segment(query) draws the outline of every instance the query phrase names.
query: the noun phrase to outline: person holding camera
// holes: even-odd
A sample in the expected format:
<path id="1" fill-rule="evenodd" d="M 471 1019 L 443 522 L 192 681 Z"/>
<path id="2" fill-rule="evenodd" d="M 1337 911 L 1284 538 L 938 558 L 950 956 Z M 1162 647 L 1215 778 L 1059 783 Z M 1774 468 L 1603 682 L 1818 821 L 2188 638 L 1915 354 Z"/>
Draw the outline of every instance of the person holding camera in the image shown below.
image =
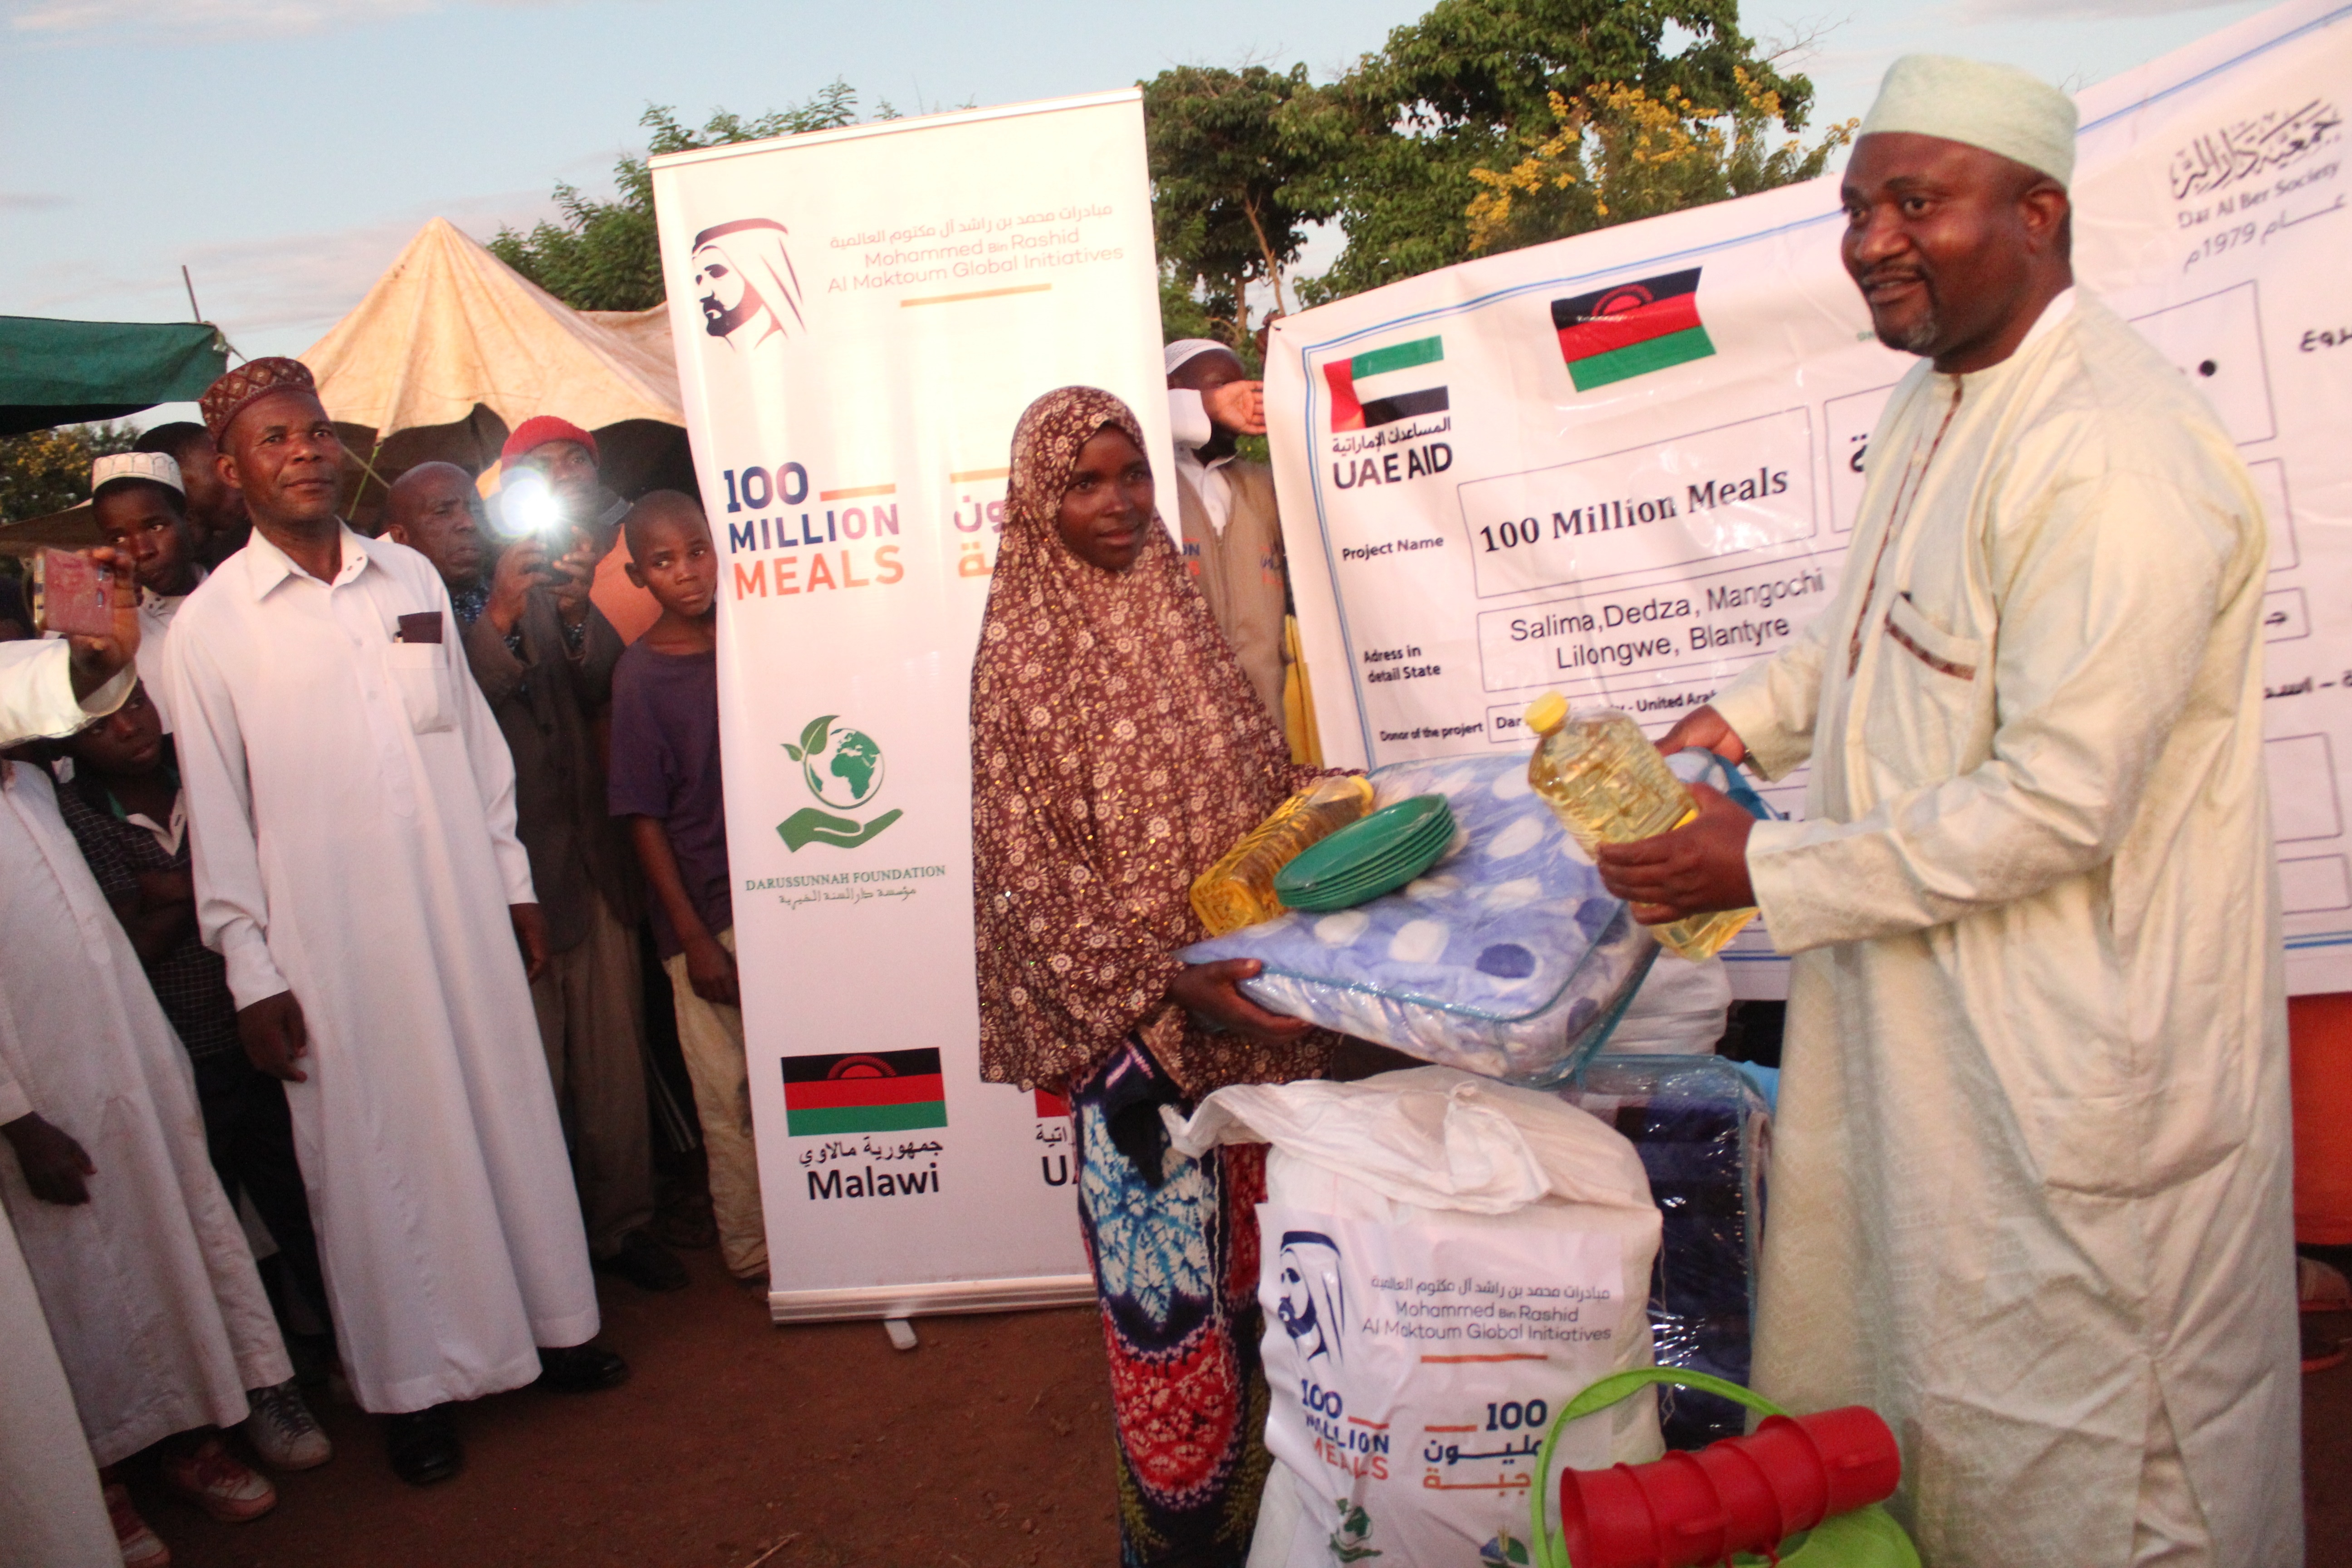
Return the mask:
<path id="1" fill-rule="evenodd" d="M 595 1267 L 653 1292 L 682 1289 L 688 1280 L 682 1264 L 648 1233 L 655 1210 L 644 1065 L 640 979 L 634 933 L 641 910 L 628 849 L 605 810 L 605 779 L 593 720 L 607 700 L 623 641 L 588 595 L 595 559 L 592 544 L 551 510 L 553 533 L 515 531 L 521 518 L 501 518 L 502 541 L 486 540 L 473 515 L 474 483 L 462 468 L 436 461 L 409 469 L 391 487 L 385 536 L 421 552 L 443 577 L 457 617 L 468 666 L 507 741 L 515 765 L 517 821 L 547 927 L 548 965 L 530 986 Z"/>

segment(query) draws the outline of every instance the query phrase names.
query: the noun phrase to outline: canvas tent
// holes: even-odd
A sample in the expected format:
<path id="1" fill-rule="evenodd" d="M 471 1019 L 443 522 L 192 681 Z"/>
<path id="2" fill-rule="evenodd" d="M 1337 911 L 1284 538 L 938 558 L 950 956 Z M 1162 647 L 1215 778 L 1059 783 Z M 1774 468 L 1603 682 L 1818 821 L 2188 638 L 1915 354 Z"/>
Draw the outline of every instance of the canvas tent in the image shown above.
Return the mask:
<path id="1" fill-rule="evenodd" d="M 357 475 L 349 514 L 358 521 L 382 505 L 381 484 L 419 462 L 446 459 L 479 474 L 494 464 L 508 431 L 533 414 L 557 414 L 596 433 L 608 482 L 624 496 L 659 487 L 694 489 L 665 308 L 640 312 L 576 312 L 508 267 L 445 219 L 434 218 L 415 237 L 355 309 L 301 356 L 318 377 L 321 400 L 374 477 Z"/>
<path id="2" fill-rule="evenodd" d="M 494 466 L 508 431 L 535 413 L 557 414 L 596 433 L 606 482 L 625 498 L 656 488 L 696 490 L 665 307 L 639 312 L 577 312 L 522 277 L 442 217 L 429 221 L 349 314 L 300 356 L 317 376 L 320 396 L 352 454 L 343 515 L 369 528 L 383 505 L 383 485 L 417 462 L 446 459 L 480 475 Z M 16 429 L 130 413 L 160 402 L 195 398 L 225 367 L 224 346 L 213 327 L 38 321 L 0 316 L 0 416 L 43 399 L 70 400 Z M 87 505 L 0 529 L 0 552 L 97 542 Z M 134 366 L 155 366 L 147 382 L 132 380 Z M 62 356 L 81 353 L 80 380 Z"/>

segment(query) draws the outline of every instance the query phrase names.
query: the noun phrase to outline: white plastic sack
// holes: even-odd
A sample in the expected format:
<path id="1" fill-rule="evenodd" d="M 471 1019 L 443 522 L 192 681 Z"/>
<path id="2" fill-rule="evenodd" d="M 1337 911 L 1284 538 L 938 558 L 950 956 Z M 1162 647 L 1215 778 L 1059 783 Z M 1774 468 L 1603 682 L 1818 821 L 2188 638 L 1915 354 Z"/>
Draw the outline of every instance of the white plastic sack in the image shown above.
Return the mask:
<path id="1" fill-rule="evenodd" d="M 1444 1068 L 1422 1068 L 1352 1084 L 1317 1082 L 1226 1089 L 1209 1097 L 1188 1122 L 1169 1114 L 1176 1148 L 1193 1156 L 1220 1142 L 1268 1142 L 1268 1201 L 1260 1207 L 1264 1364 L 1272 1395 L 1266 1441 L 1276 1458 L 1251 1568 L 1305 1568 L 1372 1561 L 1417 1565 L 1522 1563 L 1536 1458 L 1552 1413 L 1602 1374 L 1653 1363 L 1646 1299 L 1661 1225 L 1638 1154 L 1613 1129 L 1553 1098 Z M 1654 1459 L 1662 1451 L 1654 1400 L 1645 1395 L 1581 1422 L 1564 1434 L 1557 1462 L 1587 1467 Z"/>
<path id="2" fill-rule="evenodd" d="M 1726 1028 L 1733 996 L 1725 963 L 1719 957 L 1696 963 L 1662 950 L 1605 1045 L 1609 1055 L 1714 1055 Z"/>

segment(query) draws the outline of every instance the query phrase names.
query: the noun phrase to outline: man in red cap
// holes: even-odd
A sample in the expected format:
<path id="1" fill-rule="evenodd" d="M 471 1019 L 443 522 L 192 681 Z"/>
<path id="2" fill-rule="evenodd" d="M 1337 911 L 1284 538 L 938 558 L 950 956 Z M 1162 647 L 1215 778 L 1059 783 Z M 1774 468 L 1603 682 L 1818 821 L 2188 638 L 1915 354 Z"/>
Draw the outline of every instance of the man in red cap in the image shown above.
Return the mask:
<path id="1" fill-rule="evenodd" d="M 625 643 L 634 643 L 660 616 L 660 607 L 647 592 L 627 579 L 627 552 L 620 544 L 620 524 L 629 507 L 603 482 L 597 445 L 593 434 L 559 416 L 543 415 L 526 419 L 510 436 L 500 451 L 502 470 L 531 469 L 543 479 L 562 516 L 587 537 L 598 562 L 590 598 Z"/>
<path id="2" fill-rule="evenodd" d="M 202 936 L 225 959 L 246 1053 L 286 1085 L 345 1369 L 361 1406 L 385 1415 L 393 1467 L 415 1485 L 448 1478 L 463 1462 L 445 1406 L 533 1382 L 567 1393 L 612 1386 L 628 1373 L 620 1358 L 590 1343 L 600 1322 L 585 1239 L 528 982 L 545 962 L 544 925 L 516 826 L 514 767 L 497 723 L 470 675 L 439 574 L 412 549 L 357 535 L 336 514 L 345 454 L 303 364 L 276 357 L 249 362 L 219 379 L 201 401 L 224 479 L 245 497 L 253 535 L 186 602 L 164 661 L 190 820 Z"/>

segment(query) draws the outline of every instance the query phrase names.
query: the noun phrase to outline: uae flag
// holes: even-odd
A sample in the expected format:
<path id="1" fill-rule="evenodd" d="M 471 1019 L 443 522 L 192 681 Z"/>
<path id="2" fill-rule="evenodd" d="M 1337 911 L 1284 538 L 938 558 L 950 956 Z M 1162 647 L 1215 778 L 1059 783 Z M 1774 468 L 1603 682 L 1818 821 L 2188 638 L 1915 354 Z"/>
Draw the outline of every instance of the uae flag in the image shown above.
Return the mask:
<path id="1" fill-rule="evenodd" d="M 1449 406 L 1446 386 L 1433 384 L 1443 372 L 1431 368 L 1443 364 L 1443 337 L 1432 336 L 1368 352 L 1348 360 L 1328 363 L 1322 368 L 1333 402 L 1331 428 L 1334 432 L 1364 429 L 1425 414 L 1446 411 Z"/>
<path id="2" fill-rule="evenodd" d="M 1580 392 L 1710 356 L 1717 351 L 1699 318 L 1696 296 L 1701 268 L 1693 269 L 1619 284 L 1570 299 L 1552 301 L 1550 309 L 1559 344 L 1576 389 Z"/>
<path id="3" fill-rule="evenodd" d="M 877 1052 L 801 1056 L 782 1058 L 788 1135 L 796 1137 L 867 1131 L 887 1131 L 948 1126 L 940 1055 L 936 1047 Z"/>

